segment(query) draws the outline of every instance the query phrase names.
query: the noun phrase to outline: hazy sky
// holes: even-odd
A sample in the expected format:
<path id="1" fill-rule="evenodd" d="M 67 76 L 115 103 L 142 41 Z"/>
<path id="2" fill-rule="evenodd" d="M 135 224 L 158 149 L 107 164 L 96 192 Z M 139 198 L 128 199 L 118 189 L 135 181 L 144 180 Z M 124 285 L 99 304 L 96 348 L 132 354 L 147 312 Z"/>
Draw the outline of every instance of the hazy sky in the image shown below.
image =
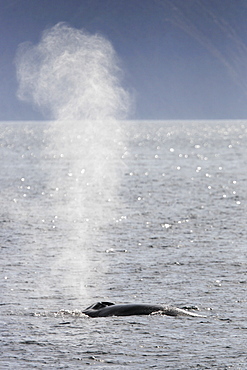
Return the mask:
<path id="1" fill-rule="evenodd" d="M 124 83 L 135 97 L 135 108 L 131 118 L 146 119 L 247 119 L 247 0 L 0 0 L 0 120 L 43 119 L 42 115 L 30 105 L 19 101 L 16 96 L 17 86 L 14 58 L 19 44 L 26 41 L 39 42 L 43 30 L 63 21 L 76 28 L 83 28 L 92 33 L 100 33 L 111 42 L 121 60 L 125 76 Z"/>

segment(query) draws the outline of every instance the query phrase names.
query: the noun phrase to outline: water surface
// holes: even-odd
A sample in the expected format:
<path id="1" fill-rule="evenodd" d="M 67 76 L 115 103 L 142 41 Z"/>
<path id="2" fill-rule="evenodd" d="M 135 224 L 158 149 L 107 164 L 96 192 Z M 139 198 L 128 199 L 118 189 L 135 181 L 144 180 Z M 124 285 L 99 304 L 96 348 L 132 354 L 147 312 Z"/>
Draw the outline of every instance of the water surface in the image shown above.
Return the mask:
<path id="1" fill-rule="evenodd" d="M 1 188 L 0 209 L 1 237 L 1 369 L 82 368 L 92 367 L 96 369 L 152 368 L 163 369 L 245 369 L 247 361 L 246 351 L 247 333 L 246 317 L 247 249 L 246 211 L 247 121 L 137 121 L 120 123 L 110 122 L 96 127 L 88 123 L 57 124 L 46 122 L 9 122 L 0 124 Z M 197 307 L 207 318 L 177 318 L 165 316 L 90 318 L 80 314 L 80 310 L 99 300 L 127 303 L 135 302 Z"/>

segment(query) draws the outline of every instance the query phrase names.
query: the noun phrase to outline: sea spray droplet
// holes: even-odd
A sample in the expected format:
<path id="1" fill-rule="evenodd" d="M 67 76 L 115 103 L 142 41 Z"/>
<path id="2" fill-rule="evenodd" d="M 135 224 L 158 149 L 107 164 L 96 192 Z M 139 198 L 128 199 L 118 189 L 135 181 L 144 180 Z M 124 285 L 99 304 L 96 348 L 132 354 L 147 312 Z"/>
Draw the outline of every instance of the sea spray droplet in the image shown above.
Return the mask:
<path id="1" fill-rule="evenodd" d="M 19 82 L 18 97 L 22 100 L 33 103 L 49 118 L 58 120 L 91 119 L 95 120 L 109 118 L 124 118 L 128 112 L 130 100 L 128 94 L 121 85 L 121 71 L 118 65 L 118 59 L 110 42 L 100 35 L 91 35 L 84 31 L 73 28 L 64 23 L 58 23 L 57 25 L 43 32 L 40 43 L 36 45 L 25 43 L 20 45 L 16 56 L 17 76 Z"/>

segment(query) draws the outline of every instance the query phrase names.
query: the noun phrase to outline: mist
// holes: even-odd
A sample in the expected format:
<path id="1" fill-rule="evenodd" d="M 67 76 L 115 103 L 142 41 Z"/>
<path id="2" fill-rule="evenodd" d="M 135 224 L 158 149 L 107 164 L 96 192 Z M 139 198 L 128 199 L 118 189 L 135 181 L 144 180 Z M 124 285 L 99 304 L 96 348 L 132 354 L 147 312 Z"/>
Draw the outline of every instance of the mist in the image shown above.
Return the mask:
<path id="1" fill-rule="evenodd" d="M 129 96 L 121 86 L 121 73 L 116 54 L 110 42 L 100 35 L 91 35 L 84 31 L 72 28 L 62 22 L 52 28 L 45 31 L 39 44 L 35 45 L 28 43 L 21 44 L 17 54 L 17 78 L 19 82 L 18 97 L 22 100 L 32 103 L 40 109 L 46 117 L 58 120 L 66 120 L 71 119 L 75 120 L 90 119 L 94 120 L 112 118 L 125 118 L 128 111 Z"/>
<path id="2" fill-rule="evenodd" d="M 51 267 L 52 274 L 62 276 L 56 272 L 62 268 L 64 279 L 58 283 L 61 290 L 65 284 L 71 293 L 83 297 L 90 295 L 85 285 L 89 279 L 92 283 L 98 281 L 100 272 L 95 272 L 100 261 L 92 263 L 93 248 L 100 242 L 99 230 L 103 228 L 107 229 L 107 225 L 114 221 L 119 208 L 118 187 L 124 165 L 121 158 L 124 145 L 124 134 L 119 121 L 127 116 L 130 106 L 130 98 L 128 92 L 121 86 L 122 74 L 117 56 L 110 42 L 100 35 L 92 35 L 83 30 L 75 29 L 62 22 L 49 29 L 45 30 L 40 41 L 37 45 L 26 43 L 20 45 L 16 57 L 17 78 L 19 83 L 18 98 L 32 104 L 41 111 L 50 120 L 45 133 L 45 144 L 40 165 L 47 172 L 46 193 L 49 198 L 49 207 L 43 211 L 52 220 L 55 231 L 64 234 L 64 246 L 57 246 L 57 255 Z M 106 268 L 101 266 L 101 272 Z M 51 242 L 56 243 L 56 238 Z"/>

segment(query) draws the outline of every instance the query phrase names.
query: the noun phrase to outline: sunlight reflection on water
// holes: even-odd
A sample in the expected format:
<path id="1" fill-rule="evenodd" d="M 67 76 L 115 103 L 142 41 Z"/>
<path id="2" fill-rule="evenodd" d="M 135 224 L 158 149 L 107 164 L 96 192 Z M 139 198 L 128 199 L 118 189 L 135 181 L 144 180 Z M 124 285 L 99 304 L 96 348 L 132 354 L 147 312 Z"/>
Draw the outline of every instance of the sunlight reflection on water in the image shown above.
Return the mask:
<path id="1" fill-rule="evenodd" d="M 92 162 L 91 146 L 81 145 L 86 142 L 82 128 L 71 126 L 69 131 L 54 132 L 48 123 L 1 123 L 1 211 L 2 281 L 2 313 L 3 363 L 6 368 L 35 368 L 57 366 L 74 368 L 89 365 L 99 368 L 147 367 L 166 368 L 244 368 L 246 361 L 245 339 L 246 335 L 246 189 L 247 127 L 245 122 L 121 122 L 126 136 L 126 145 L 118 144 L 121 140 L 116 136 L 110 144 L 109 138 L 92 137 L 91 142 L 97 150 Z M 102 300 L 108 300 L 118 303 L 136 302 L 178 305 L 196 305 L 208 318 L 202 320 L 162 317 L 140 317 L 92 319 L 75 314 L 90 304 Z M 93 184 L 91 170 L 98 175 L 99 181 Z M 101 161 L 108 156 L 110 161 Z M 105 168 L 98 172 L 98 166 Z"/>

